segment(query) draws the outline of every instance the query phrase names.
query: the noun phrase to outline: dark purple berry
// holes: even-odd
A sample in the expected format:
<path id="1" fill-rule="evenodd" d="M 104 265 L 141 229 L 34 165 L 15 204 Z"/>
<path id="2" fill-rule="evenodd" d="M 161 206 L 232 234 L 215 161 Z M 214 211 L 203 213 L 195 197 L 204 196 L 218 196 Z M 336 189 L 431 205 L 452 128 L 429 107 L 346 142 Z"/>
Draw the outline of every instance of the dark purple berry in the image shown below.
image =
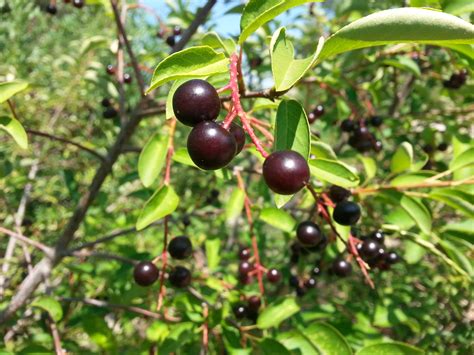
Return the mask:
<path id="1" fill-rule="evenodd" d="M 297 286 L 296 289 L 296 294 L 298 297 L 302 297 L 307 293 L 307 289 L 306 288 L 301 286 Z"/>
<path id="2" fill-rule="evenodd" d="M 205 170 L 214 170 L 222 168 L 229 164 L 235 155 L 236 149 L 236 141 L 232 135 L 218 124 L 212 121 L 203 121 L 194 127 L 188 137 L 187 143 L 187 147 L 190 157 L 197 166 Z"/>
<path id="3" fill-rule="evenodd" d="M 234 314 L 237 319 L 242 319 L 246 317 L 247 313 L 247 308 L 245 305 L 241 304 L 236 304 L 232 309 Z"/>
<path id="4" fill-rule="evenodd" d="M 365 152 L 369 151 L 373 149 L 373 145 L 375 138 L 371 132 L 370 132 L 366 127 L 362 126 L 355 129 L 348 141 L 350 146 L 360 152 Z"/>
<path id="5" fill-rule="evenodd" d="M 203 121 L 213 121 L 218 117 L 221 106 L 218 94 L 215 88 L 205 80 L 195 79 L 186 82 L 177 89 L 173 96 L 173 109 L 177 119 L 184 124 L 190 126 L 194 126 Z"/>
<path id="6" fill-rule="evenodd" d="M 57 8 L 56 6 L 52 4 L 48 4 L 46 8 L 46 12 L 52 15 L 55 15 L 57 12 Z"/>
<path id="7" fill-rule="evenodd" d="M 383 143 L 379 140 L 375 140 L 377 141 L 373 142 L 373 147 L 374 151 L 378 153 L 382 151 L 383 149 Z"/>
<path id="8" fill-rule="evenodd" d="M 295 193 L 302 189 L 309 181 L 310 173 L 308 164 L 304 158 L 298 152 L 287 150 L 285 151 L 278 151 L 271 154 L 267 157 L 263 165 L 263 173 L 264 179 L 269 188 L 275 192 L 284 195 L 290 195 Z"/>
<path id="9" fill-rule="evenodd" d="M 118 112 L 115 108 L 110 106 L 111 107 L 107 107 L 103 112 L 103 118 L 107 119 L 111 119 L 116 117 L 118 116 Z"/>
<path id="10" fill-rule="evenodd" d="M 329 196 L 332 201 L 336 204 L 345 200 L 351 196 L 351 192 L 348 190 L 339 186 L 333 185 L 332 185 L 329 190 Z"/>
<path id="11" fill-rule="evenodd" d="M 116 67 L 110 64 L 108 66 L 107 64 L 106 70 L 107 74 L 112 75 L 114 75 L 116 72 Z"/>
<path id="12" fill-rule="evenodd" d="M 249 311 L 257 314 L 261 306 L 261 298 L 255 295 L 250 297 L 249 297 L 247 301 L 247 307 Z"/>
<path id="13" fill-rule="evenodd" d="M 315 276 L 319 276 L 321 273 L 321 271 L 319 267 L 317 266 L 313 268 L 311 272 L 312 275 Z"/>
<path id="14" fill-rule="evenodd" d="M 333 262 L 332 266 L 332 270 L 334 274 L 340 277 L 345 277 L 351 274 L 352 270 L 352 267 L 350 263 L 340 257 Z"/>
<path id="15" fill-rule="evenodd" d="M 306 280 L 305 279 L 304 286 L 309 289 L 317 287 L 316 286 L 316 279 L 312 278 L 310 278 Z"/>
<path id="16" fill-rule="evenodd" d="M 83 0 L 73 0 L 73 6 L 77 8 L 81 8 L 85 5 L 85 1 Z"/>
<path id="17" fill-rule="evenodd" d="M 171 284 L 175 287 L 182 288 L 187 287 L 191 282 L 191 272 L 186 268 L 181 266 L 177 266 L 170 272 L 169 276 L 169 280 Z"/>
<path id="18" fill-rule="evenodd" d="M 102 98 L 101 104 L 103 107 L 107 107 L 111 106 L 111 102 L 109 98 L 104 98 L 103 100 Z"/>
<path id="19" fill-rule="evenodd" d="M 248 285 L 248 284 L 252 283 L 253 279 L 251 275 L 247 274 L 239 274 L 238 277 L 239 282 L 243 285 Z"/>
<path id="20" fill-rule="evenodd" d="M 133 276 L 136 283 L 141 286 L 149 286 L 153 284 L 157 280 L 159 276 L 159 271 L 157 267 L 152 263 L 148 261 L 142 261 L 135 266 Z"/>
<path id="21" fill-rule="evenodd" d="M 376 231 L 371 233 L 368 237 L 368 238 L 376 241 L 380 244 L 383 244 L 385 239 L 385 236 L 383 232 L 379 230 Z"/>
<path id="22" fill-rule="evenodd" d="M 232 123 L 229 128 L 229 131 L 233 136 L 236 142 L 236 147 L 237 147 L 235 155 L 238 155 L 242 150 L 244 146 L 246 141 L 246 137 L 245 132 L 242 127 L 234 123 Z"/>
<path id="23" fill-rule="evenodd" d="M 244 247 L 239 250 L 239 252 L 238 256 L 240 260 L 244 261 L 249 260 L 251 256 L 251 252 L 250 248 Z"/>
<path id="24" fill-rule="evenodd" d="M 166 38 L 166 44 L 167 42 L 168 46 L 173 47 L 175 45 L 176 41 L 176 40 L 175 36 L 171 35 Z"/>
<path id="25" fill-rule="evenodd" d="M 428 154 L 432 154 L 434 151 L 434 147 L 430 144 L 425 144 L 422 149 L 423 149 L 424 152 Z"/>
<path id="26" fill-rule="evenodd" d="M 323 235 L 320 227 L 316 224 L 310 221 L 306 221 L 299 224 L 297 228 L 297 240 L 304 245 L 312 247 L 316 246 L 323 241 Z"/>
<path id="27" fill-rule="evenodd" d="M 298 277 L 294 275 L 290 275 L 289 280 L 289 286 L 292 287 L 298 287 L 299 283 L 299 281 Z"/>
<path id="28" fill-rule="evenodd" d="M 254 270 L 254 265 L 251 263 L 247 261 L 243 261 L 239 264 L 239 268 L 238 270 L 240 275 L 246 275 L 250 273 L 250 272 Z"/>
<path id="29" fill-rule="evenodd" d="M 391 251 L 393 252 L 390 252 L 386 253 L 385 260 L 388 264 L 392 265 L 397 263 L 401 260 L 400 259 L 399 255 L 395 252 Z"/>
<path id="30" fill-rule="evenodd" d="M 339 203 L 338 203 L 334 209 L 333 214 L 333 219 L 339 224 L 348 226 L 356 223 L 359 219 L 361 215 L 361 211 L 359 205 L 353 202 L 344 201 Z"/>
<path id="31" fill-rule="evenodd" d="M 371 116 L 369 120 L 370 124 L 375 127 L 379 127 L 381 126 L 383 122 L 383 118 L 379 116 Z"/>
<path id="32" fill-rule="evenodd" d="M 183 222 L 184 227 L 188 227 L 191 223 L 190 217 L 188 215 L 184 215 L 182 219 L 182 224 Z"/>
<path id="33" fill-rule="evenodd" d="M 192 253 L 192 244 L 190 240 L 187 236 L 179 236 L 174 238 L 170 241 L 170 242 L 168 246 L 168 251 L 170 254 L 172 258 L 180 260 L 188 258 Z"/>
<path id="34" fill-rule="evenodd" d="M 438 150 L 443 152 L 447 150 L 448 146 L 448 144 L 444 142 L 443 142 L 439 144 L 437 148 Z"/>
<path id="35" fill-rule="evenodd" d="M 182 34 L 182 30 L 180 26 L 175 26 L 173 29 L 173 34 L 176 36 L 180 36 Z"/>
<path id="36" fill-rule="evenodd" d="M 353 120 L 351 119 L 344 119 L 346 120 L 342 121 L 341 126 L 340 125 L 342 131 L 345 132 L 351 132 L 354 130 L 355 126 L 355 124 Z"/>
<path id="37" fill-rule="evenodd" d="M 377 241 L 371 239 L 367 239 L 362 242 L 359 252 L 362 258 L 366 261 L 373 259 L 378 256 L 380 245 Z"/>
<path id="38" fill-rule="evenodd" d="M 280 282 L 281 278 L 281 272 L 274 268 L 267 270 L 267 278 L 270 283 L 276 283 Z"/>
<path id="39" fill-rule="evenodd" d="M 126 73 L 124 73 L 123 78 L 124 83 L 129 84 L 132 82 L 132 76 L 130 74 Z"/>

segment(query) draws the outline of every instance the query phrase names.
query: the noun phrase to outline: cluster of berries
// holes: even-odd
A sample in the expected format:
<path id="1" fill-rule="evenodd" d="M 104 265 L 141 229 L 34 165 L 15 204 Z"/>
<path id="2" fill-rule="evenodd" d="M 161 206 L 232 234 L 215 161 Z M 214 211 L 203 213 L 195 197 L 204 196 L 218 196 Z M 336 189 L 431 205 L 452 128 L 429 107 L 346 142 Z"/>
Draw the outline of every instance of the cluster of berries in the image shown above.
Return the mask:
<path id="1" fill-rule="evenodd" d="M 372 150 L 376 152 L 380 152 L 382 150 L 383 146 L 382 142 L 376 138 L 374 134 L 368 129 L 367 125 L 369 124 L 372 126 L 377 128 L 381 126 L 384 120 L 379 116 L 373 116 L 366 120 L 355 121 L 351 119 L 347 119 L 342 122 L 340 127 L 342 131 L 350 134 L 348 141 L 349 145 L 358 151 L 362 153 Z"/>
<path id="2" fill-rule="evenodd" d="M 172 34 L 167 36 L 165 42 L 171 47 L 173 47 L 176 43 L 176 38 L 182 35 L 182 30 L 180 26 L 174 26 L 172 30 Z M 158 38 L 164 38 L 169 31 L 170 30 L 166 28 L 162 28 L 156 34 Z"/>
<path id="3" fill-rule="evenodd" d="M 48 13 L 52 15 L 55 15 L 57 12 L 57 7 L 55 2 L 51 2 L 46 6 L 45 11 Z M 77 8 L 82 8 L 85 4 L 85 0 L 64 0 L 64 3 L 71 3 L 72 1 L 73 6 Z"/>
<path id="4" fill-rule="evenodd" d="M 450 78 L 451 79 L 443 81 L 443 85 L 445 88 L 452 89 L 458 89 L 460 88 L 466 83 L 467 79 L 468 73 L 466 69 L 462 69 L 457 73 L 453 73 Z"/>
<path id="5" fill-rule="evenodd" d="M 109 75 L 115 75 L 117 71 L 117 69 L 114 65 L 110 64 L 109 63 L 106 67 L 106 73 Z M 129 84 L 133 82 L 131 74 L 127 73 L 124 73 L 123 76 L 123 81 L 125 84 Z"/>
<path id="6" fill-rule="evenodd" d="M 239 282 L 244 285 L 250 284 L 253 280 L 253 274 L 257 271 L 254 264 L 250 261 L 251 257 L 251 252 L 250 248 L 246 247 L 241 247 L 238 253 L 238 257 L 240 261 L 238 271 Z M 280 271 L 274 268 L 270 268 L 272 269 L 267 270 L 266 275 L 267 281 L 273 284 L 278 283 L 281 279 L 281 275 Z"/>

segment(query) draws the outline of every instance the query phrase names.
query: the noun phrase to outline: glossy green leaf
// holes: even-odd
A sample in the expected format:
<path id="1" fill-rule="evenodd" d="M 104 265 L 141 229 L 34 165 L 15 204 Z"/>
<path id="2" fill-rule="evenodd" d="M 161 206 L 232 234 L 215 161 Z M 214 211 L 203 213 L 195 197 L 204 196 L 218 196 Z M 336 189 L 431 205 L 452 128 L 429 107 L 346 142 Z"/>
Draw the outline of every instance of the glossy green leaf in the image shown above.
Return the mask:
<path id="1" fill-rule="evenodd" d="M 420 228 L 424 233 L 428 234 L 431 232 L 432 220 L 431 215 L 429 211 L 424 204 L 417 199 L 407 195 L 403 195 L 400 200 L 400 205 L 410 216 L 413 220 Z"/>
<path id="2" fill-rule="evenodd" d="M 445 1 L 446 5 L 444 9 L 444 12 L 450 13 L 454 15 L 460 15 L 469 13 L 474 12 L 474 2 L 470 0 L 452 0 L 448 1 Z"/>
<path id="3" fill-rule="evenodd" d="M 290 355 L 289 351 L 286 347 L 276 340 L 268 338 L 267 338 L 262 341 L 258 343 L 258 347 L 257 354 L 268 355 L 276 355 L 274 354 L 283 355 Z"/>
<path id="4" fill-rule="evenodd" d="M 450 188 L 434 189 L 429 195 L 430 198 L 440 201 L 469 217 L 474 218 L 474 195 L 464 191 L 458 189 Z"/>
<path id="5" fill-rule="evenodd" d="M 63 316 L 63 311 L 61 305 L 58 301 L 53 298 L 49 296 L 41 296 L 33 301 L 31 305 L 34 307 L 37 307 L 42 309 L 48 313 L 55 322 L 57 322 L 61 320 Z"/>
<path id="6" fill-rule="evenodd" d="M 241 213 L 244 206 L 245 196 L 245 192 L 241 189 L 237 187 L 233 191 L 228 201 L 227 201 L 225 210 L 226 220 L 231 221 L 231 220 L 235 220 Z"/>
<path id="7" fill-rule="evenodd" d="M 316 2 L 312 0 L 249 0 L 243 10 L 240 23 L 241 33 L 239 39 L 239 44 L 242 44 L 245 40 L 247 38 L 261 26 L 274 18 L 283 12 L 291 8 L 310 2 Z"/>
<path id="8" fill-rule="evenodd" d="M 174 153 L 172 159 L 176 162 L 189 166 L 193 167 L 198 168 L 194 163 L 189 155 L 189 154 L 186 148 L 178 148 Z"/>
<path id="9" fill-rule="evenodd" d="M 27 82 L 19 81 L 10 81 L 8 82 L 4 82 L 0 83 L 0 103 L 2 103 L 6 101 L 13 96 L 19 92 L 23 91 L 27 88 L 29 84 Z"/>
<path id="10" fill-rule="evenodd" d="M 220 49 L 218 48 L 224 49 L 227 54 L 229 56 L 236 51 L 236 43 L 230 38 L 223 39 L 215 32 L 208 32 L 203 36 L 202 41 L 203 44 L 211 47 L 215 49 Z"/>
<path id="11" fill-rule="evenodd" d="M 278 327 L 282 322 L 297 313 L 300 309 L 294 298 L 286 298 L 281 301 L 275 304 L 271 304 L 261 312 L 258 318 L 257 323 L 258 328 L 262 329 L 266 329 L 274 327 Z"/>
<path id="12" fill-rule="evenodd" d="M 227 72 L 229 62 L 224 53 L 219 53 L 208 46 L 200 46 L 188 48 L 170 55 L 158 64 L 154 72 L 151 82 L 150 87 L 147 91 L 148 93 L 163 84 L 169 81 L 185 78 L 196 77 L 206 77 L 214 74 Z"/>
<path id="13" fill-rule="evenodd" d="M 152 223 L 167 215 L 171 214 L 178 207 L 179 201 L 179 197 L 171 186 L 163 186 L 155 192 L 153 196 L 147 201 L 138 218 L 136 225 L 136 230 L 141 230 L 145 228 Z"/>
<path id="14" fill-rule="evenodd" d="M 393 209 L 391 209 L 389 213 L 384 216 L 384 221 L 389 224 L 392 224 L 397 226 L 402 230 L 408 230 L 414 226 L 415 226 L 415 223 L 411 217 L 405 210 L 400 207 L 396 207 Z"/>
<path id="15" fill-rule="evenodd" d="M 403 142 L 398 148 L 393 156 L 390 164 L 390 168 L 393 173 L 399 173 L 410 169 L 413 161 L 413 148 L 411 144 L 407 142 Z"/>
<path id="16" fill-rule="evenodd" d="M 138 171 L 140 179 L 145 187 L 148 187 L 152 185 L 158 177 L 165 163 L 166 159 L 168 144 L 168 137 L 158 132 L 146 143 L 140 154 L 138 164 Z"/>
<path id="17" fill-rule="evenodd" d="M 468 22 L 449 14 L 431 10 L 416 8 L 400 8 L 381 11 L 362 18 L 344 27 L 329 38 L 326 42 L 319 56 L 318 62 L 336 54 L 356 49 L 394 43 L 421 43 L 441 46 L 445 44 L 474 44 L 474 26 Z"/>
<path id="18" fill-rule="evenodd" d="M 292 100 L 282 100 L 278 108 L 276 119 L 274 151 L 291 150 L 298 152 L 306 159 L 308 159 L 310 150 L 311 140 L 308 120 L 304 109 L 299 102 Z"/>
<path id="19" fill-rule="evenodd" d="M 296 225 L 296 221 L 291 215 L 284 211 L 280 209 L 276 208 L 263 208 L 260 214 L 259 219 L 271 225 L 276 228 L 277 228 L 286 232 L 292 232 Z"/>
<path id="20" fill-rule="evenodd" d="M 23 127 L 19 121 L 11 117 L 5 116 L 0 116 L 0 130 L 6 131 L 15 141 L 22 149 L 28 149 L 28 137 L 26 132 Z"/>
<path id="21" fill-rule="evenodd" d="M 358 186 L 359 182 L 359 178 L 348 166 L 343 163 L 339 161 L 326 159 L 320 159 L 311 159 L 309 162 L 311 174 L 320 180 L 336 185 L 343 187 L 353 187 Z"/>
<path id="22" fill-rule="evenodd" d="M 377 172 L 377 164 L 376 162 L 373 158 L 364 156 L 362 155 L 358 155 L 359 160 L 363 163 L 364 169 L 367 177 L 366 181 L 368 181 L 375 177 Z"/>
<path id="23" fill-rule="evenodd" d="M 216 238 L 214 239 L 207 239 L 205 243 L 205 246 L 207 261 L 208 266 L 210 270 L 214 270 L 218 265 L 220 261 L 221 257 L 220 256 L 220 246 L 221 242 L 220 239 Z"/>
<path id="24" fill-rule="evenodd" d="M 282 333 L 278 333 L 277 338 L 286 348 L 290 350 L 294 353 L 308 355 L 320 355 L 318 348 L 310 341 L 298 330 L 292 330 Z"/>
<path id="25" fill-rule="evenodd" d="M 325 323 L 314 323 L 307 327 L 301 330 L 301 334 L 319 350 L 320 354 L 349 355 L 353 353 L 348 343 L 339 331 L 330 325 Z"/>
<path id="26" fill-rule="evenodd" d="M 474 164 L 474 148 L 470 148 L 457 156 L 452 160 L 449 166 L 450 170 L 453 171 L 463 168 L 470 165 Z"/>
<path id="27" fill-rule="evenodd" d="M 320 141 L 315 141 L 317 142 L 312 142 L 311 147 L 311 154 L 315 156 L 316 158 L 320 158 L 332 160 L 337 160 L 337 157 L 331 146 L 327 144 Z"/>
<path id="28" fill-rule="evenodd" d="M 418 77 L 422 74 L 419 67 L 417 63 L 412 59 L 408 57 L 404 56 L 399 56 L 399 57 L 392 59 L 387 59 L 382 62 L 382 64 L 395 67 L 412 73 L 413 74 Z"/>
<path id="29" fill-rule="evenodd" d="M 388 355 L 386 354 L 395 355 L 419 355 L 424 354 L 424 351 L 411 345 L 398 342 L 394 342 L 390 343 L 382 343 L 370 345 L 363 348 L 358 351 L 356 355 Z"/>
<path id="30" fill-rule="evenodd" d="M 304 59 L 295 59 L 294 47 L 291 41 L 286 37 L 286 28 L 281 27 L 273 35 L 270 46 L 270 51 L 272 70 L 276 92 L 282 92 L 288 90 L 298 81 L 302 78 L 304 74 L 308 71 L 315 62 L 318 55 L 324 43 L 324 37 L 320 38 L 316 51 L 313 55 Z"/>

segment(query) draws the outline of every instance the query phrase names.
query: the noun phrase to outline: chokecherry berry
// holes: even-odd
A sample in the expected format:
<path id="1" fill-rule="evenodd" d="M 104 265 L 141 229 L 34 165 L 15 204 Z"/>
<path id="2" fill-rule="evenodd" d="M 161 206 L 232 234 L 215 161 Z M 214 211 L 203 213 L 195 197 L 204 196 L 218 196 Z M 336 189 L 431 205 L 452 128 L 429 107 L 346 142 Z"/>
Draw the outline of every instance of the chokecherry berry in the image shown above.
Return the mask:
<path id="1" fill-rule="evenodd" d="M 239 274 L 238 277 L 239 282 L 243 285 L 248 285 L 248 284 L 252 283 L 253 279 L 251 275 L 247 274 Z"/>
<path id="2" fill-rule="evenodd" d="M 175 26 L 173 29 L 173 34 L 176 36 L 178 36 L 182 34 L 182 30 L 180 26 Z"/>
<path id="3" fill-rule="evenodd" d="M 173 96 L 173 109 L 177 119 L 184 124 L 190 126 L 194 126 L 203 121 L 213 121 L 218 117 L 221 106 L 218 94 L 215 88 L 205 80 L 195 79 L 186 82 L 177 89 Z"/>
<path id="4" fill-rule="evenodd" d="M 352 270 L 352 267 L 350 263 L 345 260 L 341 258 L 335 259 L 332 265 L 332 270 L 334 274 L 340 277 L 345 277 L 351 274 Z"/>
<path id="5" fill-rule="evenodd" d="M 184 227 L 188 227 L 191 223 L 190 217 L 188 215 L 184 215 L 182 218 L 182 222 L 184 226 Z"/>
<path id="6" fill-rule="evenodd" d="M 57 12 L 57 8 L 56 6 L 52 4 L 48 4 L 46 8 L 46 12 L 52 15 L 55 15 Z"/>
<path id="7" fill-rule="evenodd" d="M 391 251 L 392 252 L 386 253 L 385 260 L 388 264 L 392 265 L 399 262 L 400 260 L 400 259 L 399 255 L 395 252 Z"/>
<path id="8" fill-rule="evenodd" d="M 281 275 L 280 271 L 274 268 L 267 270 L 267 278 L 270 283 L 278 283 L 281 279 Z"/>
<path id="9" fill-rule="evenodd" d="M 299 280 L 297 276 L 295 275 L 290 275 L 289 280 L 289 286 L 292 287 L 298 287 L 299 285 Z"/>
<path id="10" fill-rule="evenodd" d="M 107 74 L 112 75 L 114 75 L 116 72 L 116 67 L 110 64 L 108 66 L 107 64 L 106 70 Z"/>
<path id="11" fill-rule="evenodd" d="M 325 109 L 323 105 L 318 105 L 312 110 L 311 115 L 312 113 L 312 120 L 310 120 L 310 123 L 312 123 L 318 118 L 319 118 L 324 115 L 325 111 Z"/>
<path id="12" fill-rule="evenodd" d="M 185 259 L 191 255 L 192 253 L 192 244 L 190 240 L 187 236 L 180 236 L 173 238 L 170 242 L 168 246 L 168 251 L 173 258 L 176 259 L 180 260 Z"/>
<path id="13" fill-rule="evenodd" d="M 250 297 L 249 297 L 247 301 L 247 308 L 250 312 L 255 313 L 257 313 L 261 305 L 261 301 L 260 297 L 254 295 Z"/>
<path id="14" fill-rule="evenodd" d="M 105 109 L 103 112 L 103 118 L 107 119 L 111 119 L 116 117 L 118 116 L 118 112 L 117 111 L 114 107 L 111 106 L 106 108 Z"/>
<path id="15" fill-rule="evenodd" d="M 246 275 L 250 273 L 250 272 L 254 270 L 254 265 L 251 263 L 247 261 L 243 261 L 239 264 L 239 268 L 238 270 L 240 275 Z"/>
<path id="16" fill-rule="evenodd" d="M 302 297 L 307 293 L 307 289 L 304 287 L 298 285 L 296 288 L 296 294 L 298 297 Z"/>
<path id="17" fill-rule="evenodd" d="M 321 271 L 319 267 L 317 266 L 316 266 L 312 269 L 311 273 L 313 276 L 317 276 L 321 274 Z"/>
<path id="18" fill-rule="evenodd" d="M 447 150 L 448 146 L 448 144 L 444 142 L 443 142 L 439 144 L 437 148 L 439 151 L 443 152 Z"/>
<path id="19" fill-rule="evenodd" d="M 142 261 L 135 266 L 133 276 L 136 283 L 141 286 L 149 286 L 153 284 L 157 280 L 159 276 L 159 271 L 157 267 L 151 262 L 147 261 Z"/>
<path id="20" fill-rule="evenodd" d="M 346 120 L 342 121 L 341 126 L 340 125 L 342 131 L 345 132 L 351 132 L 354 130 L 355 126 L 355 124 L 353 120 L 351 119 L 344 119 Z"/>
<path id="21" fill-rule="evenodd" d="M 369 120 L 370 124 L 375 127 L 379 127 L 381 126 L 383 122 L 383 118 L 379 116 L 371 116 Z"/>
<path id="22" fill-rule="evenodd" d="M 362 126 L 355 129 L 353 133 L 348 142 L 351 147 L 362 153 L 371 150 L 373 147 L 373 142 L 375 141 L 375 137 L 366 127 Z"/>
<path id="23" fill-rule="evenodd" d="M 85 5 L 85 1 L 83 0 L 73 0 L 73 6 L 77 8 L 81 8 Z"/>
<path id="24" fill-rule="evenodd" d="M 236 142 L 236 151 L 235 155 L 238 155 L 242 150 L 244 146 L 246 141 L 246 137 L 245 132 L 242 127 L 234 123 L 232 123 L 229 128 L 229 131 L 233 136 Z"/>
<path id="25" fill-rule="evenodd" d="M 111 102 L 109 98 L 103 98 L 101 102 L 101 104 L 103 107 L 107 107 L 111 106 Z"/>
<path id="26" fill-rule="evenodd" d="M 187 143 L 187 147 L 190 157 L 197 166 L 205 170 L 214 170 L 222 168 L 229 164 L 235 155 L 236 151 L 236 141 L 232 135 L 218 124 L 212 121 L 203 121 L 194 127 L 188 137 Z"/>
<path id="27" fill-rule="evenodd" d="M 241 304 L 236 304 L 238 305 L 234 305 L 232 309 L 234 314 L 237 319 L 242 319 L 246 317 L 247 313 L 247 308 L 245 305 Z"/>
<path id="28" fill-rule="evenodd" d="M 130 74 L 126 73 L 124 73 L 123 78 L 124 83 L 129 84 L 132 82 L 132 76 Z"/>
<path id="29" fill-rule="evenodd" d="M 315 288 L 316 286 L 316 279 L 312 278 L 308 278 L 306 281 L 305 279 L 304 286 L 309 289 L 311 288 Z"/>
<path id="30" fill-rule="evenodd" d="M 312 246 L 316 246 L 323 241 L 323 235 L 321 230 L 318 225 L 311 221 L 304 221 L 298 225 L 297 230 L 297 240 L 304 245 L 314 247 Z"/>
<path id="31" fill-rule="evenodd" d="M 173 35 L 166 37 L 166 43 L 171 47 L 173 47 L 175 45 L 176 41 L 176 39 L 174 35 Z"/>
<path id="32" fill-rule="evenodd" d="M 339 224 L 348 226 L 356 223 L 359 219 L 361 215 L 361 211 L 359 205 L 353 202 L 344 201 L 339 203 L 338 203 L 334 209 L 333 214 L 333 219 Z"/>
<path id="33" fill-rule="evenodd" d="M 169 276 L 169 280 L 171 284 L 172 285 L 179 288 L 183 288 L 188 286 L 191 282 L 191 272 L 186 268 L 181 266 L 177 266 L 170 272 Z"/>
<path id="34" fill-rule="evenodd" d="M 338 203 L 343 201 L 347 199 L 347 198 L 351 196 L 351 192 L 348 190 L 339 186 L 333 185 L 332 185 L 329 190 L 329 196 L 334 203 Z"/>
<path id="35" fill-rule="evenodd" d="M 287 150 L 274 152 L 267 157 L 263 165 L 263 173 L 264 179 L 269 188 L 275 192 L 284 195 L 290 195 L 295 193 L 302 189 L 309 181 L 310 175 L 309 167 L 304 157 L 294 151 Z"/>
<path id="36" fill-rule="evenodd" d="M 384 234 L 381 230 L 376 230 L 378 231 L 375 231 L 370 234 L 369 234 L 368 238 L 376 241 L 380 244 L 383 244 L 385 239 L 385 235 Z"/>
<path id="37" fill-rule="evenodd" d="M 366 261 L 373 259 L 378 256 L 380 247 L 380 244 L 376 241 L 371 239 L 367 239 L 363 241 L 361 246 L 359 252 L 362 258 Z"/>
<path id="38" fill-rule="evenodd" d="M 250 248 L 244 247 L 239 250 L 238 256 L 240 260 L 244 261 L 248 260 L 251 256 L 251 252 Z"/>
<path id="39" fill-rule="evenodd" d="M 383 147 L 383 145 L 382 141 L 378 140 L 375 140 L 375 142 L 373 142 L 373 147 L 374 151 L 378 153 L 382 151 Z"/>

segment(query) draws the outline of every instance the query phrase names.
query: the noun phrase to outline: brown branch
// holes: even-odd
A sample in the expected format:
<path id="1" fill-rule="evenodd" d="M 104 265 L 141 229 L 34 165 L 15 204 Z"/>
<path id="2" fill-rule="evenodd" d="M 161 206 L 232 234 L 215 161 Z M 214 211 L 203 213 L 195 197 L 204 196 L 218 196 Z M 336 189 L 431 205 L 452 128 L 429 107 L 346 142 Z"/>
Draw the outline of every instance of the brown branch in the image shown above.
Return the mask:
<path id="1" fill-rule="evenodd" d="M 81 144 L 62 137 L 55 136 L 47 133 L 31 129 L 26 129 L 26 132 L 32 135 L 37 136 L 43 137 L 70 145 L 74 146 L 96 157 L 102 161 L 106 158 L 92 149 L 86 147 Z"/>
<path id="2" fill-rule="evenodd" d="M 39 242 L 30 239 L 30 238 L 26 237 L 19 233 L 16 233 L 12 231 L 2 227 L 0 227 L 0 232 L 5 234 L 11 237 L 26 243 L 27 244 L 32 246 L 42 251 L 47 255 L 52 255 L 52 253 L 53 249 Z"/>
<path id="3" fill-rule="evenodd" d="M 47 321 L 48 324 L 51 331 L 51 334 L 53 338 L 53 342 L 55 350 L 56 355 L 64 355 L 65 353 L 62 348 L 60 335 L 55 322 L 54 321 L 50 316 L 48 316 Z"/>

